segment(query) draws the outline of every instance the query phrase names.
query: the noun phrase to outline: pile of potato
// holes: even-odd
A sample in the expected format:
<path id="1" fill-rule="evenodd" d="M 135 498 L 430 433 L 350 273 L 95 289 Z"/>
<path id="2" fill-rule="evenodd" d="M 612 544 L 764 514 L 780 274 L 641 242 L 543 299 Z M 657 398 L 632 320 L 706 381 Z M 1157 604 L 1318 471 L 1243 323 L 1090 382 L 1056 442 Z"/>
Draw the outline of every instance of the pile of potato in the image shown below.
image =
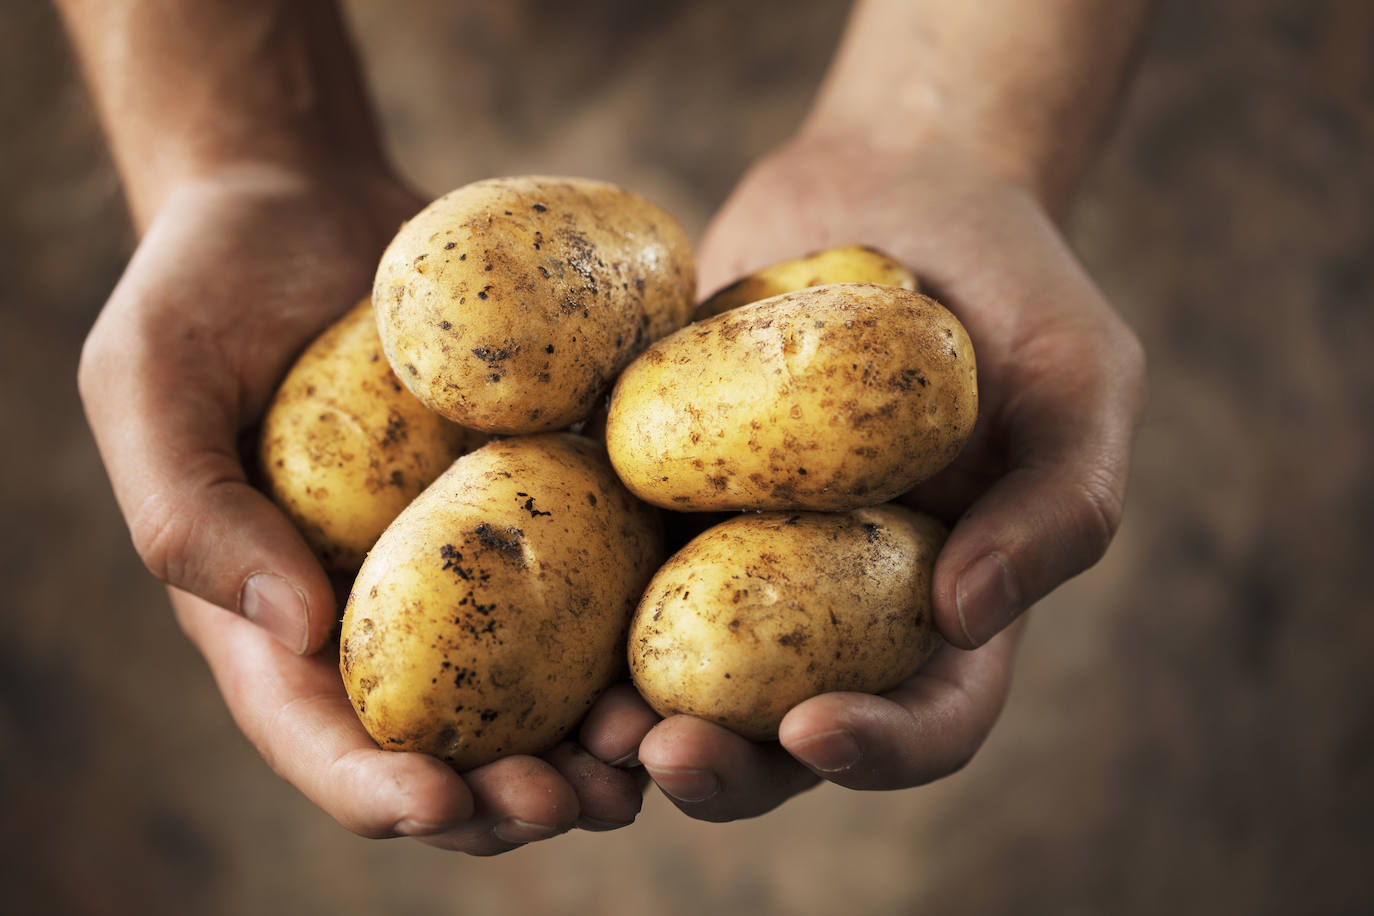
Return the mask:
<path id="1" fill-rule="evenodd" d="M 843 248 L 774 266 L 729 287 L 694 309 L 695 273 L 689 242 L 669 215 L 636 195 L 598 181 L 534 177 L 480 181 L 441 197 L 403 227 L 381 259 L 371 301 L 361 303 L 309 347 L 285 379 L 264 421 L 260 456 L 271 493 L 331 571 L 355 577 L 339 634 L 341 675 L 360 720 L 381 747 L 432 753 L 462 770 L 511 754 L 544 752 L 577 725 L 596 697 L 628 668 L 640 693 L 660 714 L 697 714 L 754 739 L 773 739 L 785 710 L 812 695 L 833 690 L 884 691 L 910 676 L 939 644 L 930 609 L 930 575 L 945 533 L 939 521 L 888 502 L 942 469 L 963 447 L 977 414 L 976 368 L 968 335 L 950 312 L 917 291 L 909 270 L 870 248 Z M 664 521 L 700 532 L 665 561 Z"/>

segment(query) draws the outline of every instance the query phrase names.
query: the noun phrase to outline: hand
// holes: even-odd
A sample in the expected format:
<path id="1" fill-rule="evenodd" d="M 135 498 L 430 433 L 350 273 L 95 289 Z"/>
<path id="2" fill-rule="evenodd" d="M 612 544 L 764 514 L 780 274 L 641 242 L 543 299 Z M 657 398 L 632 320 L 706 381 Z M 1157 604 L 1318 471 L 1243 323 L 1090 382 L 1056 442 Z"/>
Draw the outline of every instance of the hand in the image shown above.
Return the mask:
<path id="1" fill-rule="evenodd" d="M 368 291 L 379 253 L 399 223 L 420 207 L 420 201 L 398 187 L 349 175 L 311 177 L 264 166 L 230 170 L 174 188 L 166 197 L 85 344 L 78 376 L 85 409 L 138 553 L 154 574 L 170 585 L 239 612 L 265 627 L 293 652 L 315 651 L 325 642 L 334 623 L 334 597 L 328 578 L 290 522 L 246 478 L 239 447 L 253 451 L 252 432 L 293 358 L 317 334 Z"/>
<path id="2" fill-rule="evenodd" d="M 433 845 L 487 855 L 579 825 L 598 830 L 632 821 L 642 801 L 642 776 L 611 767 L 569 740 L 542 759 L 515 756 L 460 776 L 432 757 L 380 751 L 361 727 L 345 695 L 329 635 L 337 614 L 329 580 L 289 521 L 247 481 L 240 452 L 295 354 L 369 289 L 379 253 L 399 225 L 423 204 L 393 182 L 354 175 L 303 176 L 280 168 L 256 167 L 223 172 L 169 192 L 87 341 L 78 379 L 87 413 L 139 553 L 152 571 L 169 584 L 180 624 L 207 659 L 235 720 L 276 770 L 346 827 L 367 836 L 414 835 Z M 623 718 L 625 688 L 610 693 L 593 709 L 594 746 L 611 760 L 629 754 L 646 727 L 635 707 Z"/>
<path id="3" fill-rule="evenodd" d="M 172 590 L 172 601 L 182 628 L 206 658 L 235 721 L 275 771 L 352 832 L 371 838 L 414 836 L 427 845 L 483 856 L 501 853 L 572 829 L 607 830 L 627 825 L 637 817 L 646 780 L 641 770 L 625 770 L 602 761 L 632 757 L 634 746 L 647 727 L 638 697 L 628 685 L 614 688 L 598 700 L 587 717 L 582 738 L 599 756 L 570 739 L 540 758 L 514 755 L 460 775 L 436 758 L 424 754 L 381 750 L 365 732 L 344 692 L 335 651 L 302 657 L 287 649 L 260 628 L 188 593 Z"/>
<path id="4" fill-rule="evenodd" d="M 929 292 L 962 319 L 973 341 L 979 366 L 980 417 L 972 439 L 953 466 L 903 499 L 956 523 L 937 562 L 933 587 L 936 623 L 949 644 L 917 675 L 883 697 L 836 693 L 813 698 L 792 709 L 781 724 L 779 745 L 754 745 L 702 720 L 675 716 L 654 727 L 641 743 L 640 758 L 660 787 L 695 817 L 721 821 L 765 812 L 821 778 L 857 789 L 889 789 L 921 784 L 955 771 L 974 754 L 996 719 L 1005 697 L 1022 613 L 1041 597 L 1101 558 L 1120 520 L 1132 439 L 1144 392 L 1143 355 L 1138 343 L 1078 265 L 1042 205 L 1029 190 L 978 166 L 977 159 L 933 146 L 918 156 L 886 156 L 843 143 L 808 139 L 783 148 L 747 174 L 707 231 L 700 253 L 701 292 L 707 294 L 762 265 L 839 244 L 865 242 L 908 262 Z"/>

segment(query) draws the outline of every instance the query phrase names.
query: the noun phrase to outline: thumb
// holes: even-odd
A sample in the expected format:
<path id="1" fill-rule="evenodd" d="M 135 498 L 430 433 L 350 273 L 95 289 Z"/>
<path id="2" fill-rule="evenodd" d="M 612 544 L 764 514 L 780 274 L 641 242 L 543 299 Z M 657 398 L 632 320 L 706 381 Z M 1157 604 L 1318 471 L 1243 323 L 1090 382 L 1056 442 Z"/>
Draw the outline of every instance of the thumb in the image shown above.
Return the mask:
<path id="1" fill-rule="evenodd" d="M 967 649 L 980 647 L 1058 585 L 1092 566 L 1105 552 L 1119 524 L 1123 489 L 1072 469 L 1022 468 L 1011 471 L 987 492 L 955 527 L 937 562 L 934 579 L 935 617 L 943 636 L 954 645 Z"/>
<path id="2" fill-rule="evenodd" d="M 956 524 L 936 563 L 933 585 L 936 622 L 945 638 L 956 646 L 972 649 L 981 646 L 1054 588 L 1095 564 L 1104 555 L 1121 521 L 1131 445 L 1143 391 L 1143 370 L 1132 370 L 1098 386 L 1046 397 L 1044 402 L 1024 405 L 1010 429 L 1014 466 L 979 498 Z"/>
<path id="3" fill-rule="evenodd" d="M 798 189 L 790 182 L 769 177 L 767 170 L 755 166 L 712 218 L 697 246 L 698 299 L 704 299 L 753 272 L 773 264 L 838 244 L 855 241 L 823 222 L 799 224 L 791 207 L 780 207 L 777 202 L 795 197 Z"/>
<path id="4" fill-rule="evenodd" d="M 238 613 L 261 625 L 294 653 L 317 650 L 328 638 L 334 618 L 334 599 L 329 579 L 294 526 L 265 496 L 248 484 L 237 450 L 237 380 L 207 349 L 189 345 L 160 347 L 113 327 L 108 308 L 88 339 L 77 378 L 87 416 L 138 553 L 151 572 L 166 583 Z"/>

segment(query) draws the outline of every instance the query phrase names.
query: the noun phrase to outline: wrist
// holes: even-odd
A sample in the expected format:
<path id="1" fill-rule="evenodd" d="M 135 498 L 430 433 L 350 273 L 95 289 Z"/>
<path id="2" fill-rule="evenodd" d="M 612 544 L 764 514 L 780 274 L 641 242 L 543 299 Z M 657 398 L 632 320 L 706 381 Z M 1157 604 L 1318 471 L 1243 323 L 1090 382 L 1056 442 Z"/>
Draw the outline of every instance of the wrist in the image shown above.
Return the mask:
<path id="1" fill-rule="evenodd" d="M 126 198 L 140 233 L 170 197 L 189 188 L 310 193 L 325 190 L 355 194 L 360 208 L 384 207 L 404 185 L 381 155 L 342 155 L 319 144 L 285 140 L 252 148 L 208 149 L 179 145 L 172 141 L 135 167 L 121 169 Z"/>
<path id="2" fill-rule="evenodd" d="M 171 189 L 246 163 L 299 172 L 386 170 L 385 157 L 347 30 L 335 0 L 204 0 L 196 3 L 170 4 L 138 0 L 59 0 L 113 151 L 136 222 L 145 226 Z"/>
<path id="3" fill-rule="evenodd" d="M 1009 146 L 999 149 L 945 127 L 910 127 L 899 136 L 882 128 L 870 129 L 854 122 L 814 117 L 807 120 L 797 134 L 783 146 L 780 152 L 820 163 L 830 173 L 848 176 L 846 180 L 867 190 L 871 194 L 881 195 L 884 189 L 917 185 L 938 190 L 943 198 L 982 193 L 991 188 L 1024 196 L 1049 213 L 1057 212 L 1063 201 L 1038 167 L 1035 157 Z"/>
<path id="4" fill-rule="evenodd" d="M 312 202 L 322 216 L 331 213 L 333 219 L 345 218 L 352 225 L 385 235 L 384 243 L 401 223 L 413 216 L 425 201 L 383 163 L 307 156 L 284 158 L 247 158 L 198 161 L 173 170 L 160 177 L 155 188 L 129 186 L 130 201 L 140 232 L 174 199 L 199 195 L 246 199 Z"/>
<path id="5" fill-rule="evenodd" d="M 1150 4 L 1147 0 L 1052 0 L 1034 5 L 1002 0 L 974 3 L 945 0 L 909 3 L 898 0 L 867 0 L 856 5 L 835 57 L 817 95 L 805 129 L 884 150 L 914 152 L 930 146 L 947 148 L 997 179 L 1026 187 L 1048 211 L 1059 212 L 1091 157 L 1119 91 Z"/>

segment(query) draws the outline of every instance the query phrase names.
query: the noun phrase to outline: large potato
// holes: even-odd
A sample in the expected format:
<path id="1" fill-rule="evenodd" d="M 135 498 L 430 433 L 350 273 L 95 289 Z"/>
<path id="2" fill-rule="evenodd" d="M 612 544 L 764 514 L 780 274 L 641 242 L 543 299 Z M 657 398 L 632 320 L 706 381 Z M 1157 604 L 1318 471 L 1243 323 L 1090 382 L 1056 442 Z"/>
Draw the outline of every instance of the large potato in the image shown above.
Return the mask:
<path id="1" fill-rule="evenodd" d="M 494 179 L 469 184 L 433 202 L 402 228 L 383 256 L 374 283 L 374 301 L 387 356 L 407 387 L 433 410 L 466 426 L 496 433 L 527 433 L 563 428 L 588 416 L 619 373 L 648 343 L 684 325 L 690 317 L 696 279 L 689 241 L 667 213 L 640 197 L 609 184 L 582 179 L 529 177 Z"/>
<path id="2" fill-rule="evenodd" d="M 913 290 L 919 290 L 918 279 L 910 269 L 894 258 L 874 248 L 860 245 L 845 245 L 822 250 L 767 266 L 719 290 L 697 307 L 693 315 L 693 321 L 699 321 L 752 302 L 810 287 L 840 282 L 871 282 Z"/>
<path id="3" fill-rule="evenodd" d="M 773 739 L 786 711 L 811 696 L 834 691 L 882 692 L 910 677 L 940 643 L 931 612 L 931 575 L 946 532 L 937 520 L 891 504 L 841 513 L 770 513 L 742 515 L 711 528 L 670 558 L 653 578 L 638 607 L 629 635 L 629 666 L 637 689 L 660 715 L 686 714 L 701 717 L 755 740 Z"/>
<path id="4" fill-rule="evenodd" d="M 612 463 L 626 484 L 640 498 L 663 507 L 682 510 L 775 509 L 841 509 L 887 502 L 942 469 L 957 455 L 972 430 L 977 412 L 976 365 L 968 335 L 955 317 L 935 301 L 919 293 L 875 284 L 845 283 L 815 287 L 742 306 L 686 328 L 652 345 L 624 371 L 613 392 L 605 435 Z"/>
<path id="5" fill-rule="evenodd" d="M 347 692 L 367 732 L 384 748 L 427 752 L 466 770 L 506 755 L 544 752 L 576 725 L 598 694 L 623 672 L 625 629 L 644 586 L 663 556 L 656 512 L 635 500 L 617 481 L 598 444 L 568 433 L 496 441 L 460 459 L 397 518 L 373 548 L 357 577 L 342 623 L 340 666 Z"/>
<path id="6" fill-rule="evenodd" d="M 461 455 L 483 443 L 487 437 L 434 415 L 402 387 L 384 357 L 370 300 L 363 300 L 316 339 L 301 355 L 280 386 L 264 418 L 260 442 L 260 460 L 269 493 L 299 529 L 328 570 L 355 573 L 375 540 L 408 503 Z"/>

